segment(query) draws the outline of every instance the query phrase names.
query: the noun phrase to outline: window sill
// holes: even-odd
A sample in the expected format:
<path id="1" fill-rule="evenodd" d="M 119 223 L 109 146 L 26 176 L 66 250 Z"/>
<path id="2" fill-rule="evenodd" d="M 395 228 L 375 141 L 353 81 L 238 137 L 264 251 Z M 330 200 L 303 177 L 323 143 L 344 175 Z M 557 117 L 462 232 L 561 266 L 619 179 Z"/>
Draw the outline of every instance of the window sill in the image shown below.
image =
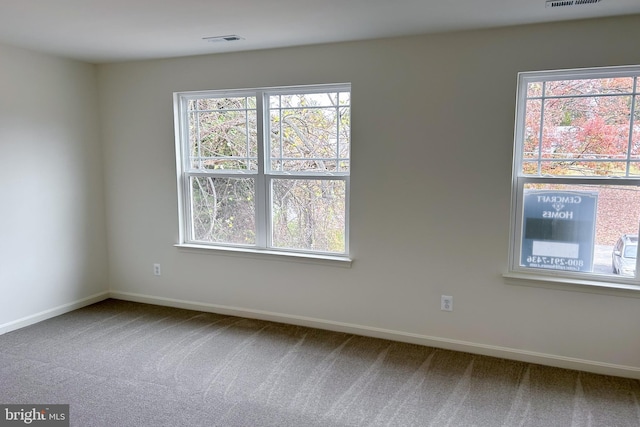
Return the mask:
<path id="1" fill-rule="evenodd" d="M 502 275 L 506 283 L 511 285 L 528 286 L 562 290 L 629 297 L 640 298 L 640 286 L 632 283 L 610 282 L 605 281 L 607 276 L 603 276 L 603 281 L 575 278 L 562 277 L 554 275 L 541 273 L 506 272 Z"/>
<path id="2" fill-rule="evenodd" d="M 176 244 L 175 247 L 182 251 L 202 254 L 206 253 L 218 255 L 235 256 L 258 259 L 271 259 L 281 261 L 288 261 L 340 267 L 346 268 L 350 268 L 352 264 L 352 259 L 346 256 L 339 256 L 319 254 L 312 254 L 292 252 L 284 252 L 269 250 L 262 250 L 250 248 L 244 248 L 221 246 L 215 246 L 191 244 Z"/>

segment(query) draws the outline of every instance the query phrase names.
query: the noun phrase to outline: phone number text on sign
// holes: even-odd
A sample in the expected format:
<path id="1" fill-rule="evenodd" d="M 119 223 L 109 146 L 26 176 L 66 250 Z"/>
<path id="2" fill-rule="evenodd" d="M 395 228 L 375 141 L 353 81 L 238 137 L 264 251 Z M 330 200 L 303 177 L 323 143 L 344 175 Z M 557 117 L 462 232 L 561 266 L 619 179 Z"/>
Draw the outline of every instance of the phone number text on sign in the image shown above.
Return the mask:
<path id="1" fill-rule="evenodd" d="M 584 265 L 584 260 L 580 259 L 562 258 L 557 257 L 535 256 L 528 256 L 526 260 L 529 266 L 533 267 L 542 268 L 558 269 L 567 270 L 572 270 L 579 271 Z"/>

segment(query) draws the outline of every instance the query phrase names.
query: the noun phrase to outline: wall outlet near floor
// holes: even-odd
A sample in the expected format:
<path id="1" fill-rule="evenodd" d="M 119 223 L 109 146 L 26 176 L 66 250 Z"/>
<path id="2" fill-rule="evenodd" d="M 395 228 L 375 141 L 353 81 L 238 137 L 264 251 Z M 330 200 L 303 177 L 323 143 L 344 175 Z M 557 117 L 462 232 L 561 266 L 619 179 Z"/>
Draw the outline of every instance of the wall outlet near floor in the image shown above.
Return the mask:
<path id="1" fill-rule="evenodd" d="M 154 263 L 153 266 L 153 274 L 156 276 L 160 276 L 161 274 L 161 267 L 159 263 Z"/>
<path id="2" fill-rule="evenodd" d="M 441 310 L 446 311 L 453 311 L 453 298 L 452 296 L 442 295 L 441 298 Z"/>

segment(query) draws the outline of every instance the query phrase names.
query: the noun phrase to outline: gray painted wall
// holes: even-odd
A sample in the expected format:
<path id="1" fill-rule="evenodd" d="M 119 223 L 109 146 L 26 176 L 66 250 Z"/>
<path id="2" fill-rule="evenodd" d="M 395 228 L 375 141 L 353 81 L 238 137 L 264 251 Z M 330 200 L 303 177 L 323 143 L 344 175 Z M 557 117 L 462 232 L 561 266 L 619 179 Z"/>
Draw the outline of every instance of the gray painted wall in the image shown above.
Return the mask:
<path id="1" fill-rule="evenodd" d="M 104 207 L 102 155 L 98 123 L 96 66 L 62 59 L 0 45 L 0 294 L 0 326 L 108 291 L 107 258 Z"/>

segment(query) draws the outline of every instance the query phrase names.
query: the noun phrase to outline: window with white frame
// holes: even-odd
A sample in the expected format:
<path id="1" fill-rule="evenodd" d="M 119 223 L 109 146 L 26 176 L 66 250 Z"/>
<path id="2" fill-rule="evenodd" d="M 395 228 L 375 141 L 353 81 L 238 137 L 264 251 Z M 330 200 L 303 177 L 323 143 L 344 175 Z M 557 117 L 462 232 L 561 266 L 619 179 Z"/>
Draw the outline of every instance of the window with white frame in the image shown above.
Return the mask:
<path id="1" fill-rule="evenodd" d="M 605 68 L 519 73 L 512 189 L 512 214 L 510 254 L 510 272 L 556 280 L 605 286 L 640 286 L 636 256 L 640 216 L 640 67 L 627 66 Z"/>
<path id="2" fill-rule="evenodd" d="M 180 244 L 248 250 L 345 257 L 349 254 L 348 217 L 349 199 L 351 106 L 349 84 L 341 84 L 221 91 L 183 92 L 174 94 L 180 223 Z"/>

